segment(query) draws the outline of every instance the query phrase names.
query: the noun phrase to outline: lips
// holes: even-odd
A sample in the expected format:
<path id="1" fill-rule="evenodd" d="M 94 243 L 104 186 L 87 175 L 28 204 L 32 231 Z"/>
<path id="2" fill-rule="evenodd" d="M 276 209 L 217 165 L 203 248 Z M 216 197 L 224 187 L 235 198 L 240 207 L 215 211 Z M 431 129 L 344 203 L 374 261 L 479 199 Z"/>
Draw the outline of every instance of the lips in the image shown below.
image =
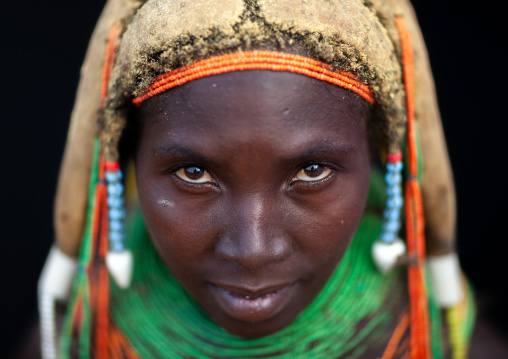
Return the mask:
<path id="1" fill-rule="evenodd" d="M 246 288 L 232 286 L 219 284 L 210 284 L 212 295 L 221 308 L 228 316 L 241 321 L 254 323 L 263 321 L 272 318 L 281 311 L 290 300 L 295 289 L 295 283 L 276 285 L 254 290 Z"/>

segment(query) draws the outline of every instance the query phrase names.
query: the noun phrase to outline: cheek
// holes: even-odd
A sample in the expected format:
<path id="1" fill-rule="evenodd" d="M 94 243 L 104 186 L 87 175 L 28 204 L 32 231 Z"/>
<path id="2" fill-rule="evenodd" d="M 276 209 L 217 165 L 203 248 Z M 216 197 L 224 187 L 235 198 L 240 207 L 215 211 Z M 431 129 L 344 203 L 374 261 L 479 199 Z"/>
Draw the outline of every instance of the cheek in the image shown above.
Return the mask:
<path id="1" fill-rule="evenodd" d="M 369 167 L 364 167 L 360 173 L 338 181 L 339 182 L 333 189 L 314 197 L 303 205 L 294 206 L 289 212 L 292 217 L 291 224 L 291 237 L 298 239 L 298 244 L 305 253 L 316 263 L 320 263 L 324 266 L 334 265 L 339 261 L 356 232 L 364 213 L 369 184 Z"/>
<path id="2" fill-rule="evenodd" d="M 143 174 L 138 177 L 138 189 L 141 207 L 147 228 L 155 247 L 168 268 L 176 275 L 201 263 L 206 256 L 213 252 L 214 243 L 220 223 L 216 217 L 216 211 L 212 200 L 198 196 L 191 198 L 184 196 L 172 186 L 169 176 L 165 180 L 155 179 L 149 175 Z"/>

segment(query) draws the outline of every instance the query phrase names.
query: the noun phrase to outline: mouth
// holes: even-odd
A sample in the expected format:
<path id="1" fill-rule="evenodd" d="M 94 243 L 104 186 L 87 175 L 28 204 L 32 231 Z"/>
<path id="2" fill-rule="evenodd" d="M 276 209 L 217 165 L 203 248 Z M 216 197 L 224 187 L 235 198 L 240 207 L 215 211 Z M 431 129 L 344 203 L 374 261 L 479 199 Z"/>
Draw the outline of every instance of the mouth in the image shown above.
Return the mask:
<path id="1" fill-rule="evenodd" d="M 290 300 L 295 289 L 295 282 L 287 284 L 272 286 L 256 290 L 252 290 L 245 288 L 210 283 L 211 291 L 216 301 L 225 313 L 229 316 L 237 320 L 253 323 L 264 321 L 273 317 L 283 310 L 286 305 Z"/>

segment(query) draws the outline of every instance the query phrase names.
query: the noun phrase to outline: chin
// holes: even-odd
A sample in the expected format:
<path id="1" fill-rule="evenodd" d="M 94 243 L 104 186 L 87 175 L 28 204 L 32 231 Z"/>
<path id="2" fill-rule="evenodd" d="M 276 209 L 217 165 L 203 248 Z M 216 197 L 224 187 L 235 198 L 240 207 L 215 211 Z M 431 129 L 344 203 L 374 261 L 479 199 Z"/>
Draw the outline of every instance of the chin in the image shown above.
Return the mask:
<path id="1" fill-rule="evenodd" d="M 255 339 L 271 335 L 282 330 L 293 322 L 293 321 L 299 313 L 291 314 L 280 313 L 278 316 L 261 322 L 249 323 L 229 318 L 221 318 L 216 320 L 217 324 L 225 329 L 230 333 L 245 339 Z"/>

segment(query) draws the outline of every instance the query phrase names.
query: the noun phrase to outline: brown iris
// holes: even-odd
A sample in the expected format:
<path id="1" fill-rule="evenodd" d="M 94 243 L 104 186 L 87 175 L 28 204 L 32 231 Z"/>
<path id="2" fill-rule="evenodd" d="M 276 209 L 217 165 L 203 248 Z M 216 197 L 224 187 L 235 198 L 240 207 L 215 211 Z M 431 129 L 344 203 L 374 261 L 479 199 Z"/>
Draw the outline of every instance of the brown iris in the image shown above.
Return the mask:
<path id="1" fill-rule="evenodd" d="M 322 179 L 330 175 L 332 171 L 329 167 L 317 164 L 313 164 L 305 167 L 300 170 L 295 177 L 297 180 L 306 181 L 314 181 Z"/>
<path id="2" fill-rule="evenodd" d="M 175 175 L 182 180 L 187 182 L 196 183 L 204 183 L 212 181 L 211 175 L 205 170 L 199 167 L 195 166 L 189 166 L 187 167 L 181 168 L 175 172 Z"/>

